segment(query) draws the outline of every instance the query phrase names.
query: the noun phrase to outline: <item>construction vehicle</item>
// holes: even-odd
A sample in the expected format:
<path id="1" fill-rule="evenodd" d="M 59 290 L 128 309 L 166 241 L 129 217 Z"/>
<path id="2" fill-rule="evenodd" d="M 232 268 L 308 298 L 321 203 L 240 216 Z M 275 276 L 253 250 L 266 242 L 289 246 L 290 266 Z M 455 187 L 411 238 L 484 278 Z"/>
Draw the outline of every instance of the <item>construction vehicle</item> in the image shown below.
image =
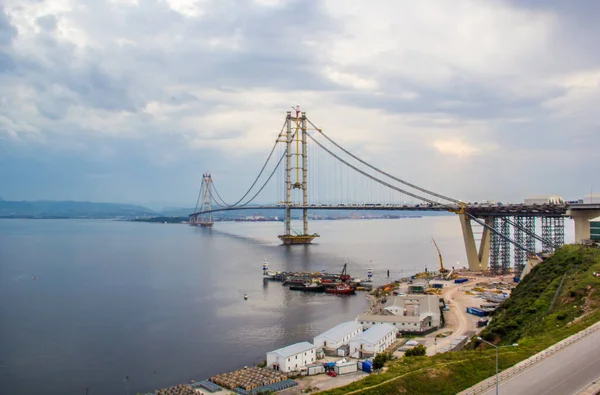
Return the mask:
<path id="1" fill-rule="evenodd" d="M 443 263 L 442 256 L 438 246 L 433 237 L 432 236 L 432 240 L 435 247 L 438 253 L 440 262 L 440 268 L 439 273 L 443 275 L 444 275 L 450 272 L 450 271 L 444 268 Z"/>

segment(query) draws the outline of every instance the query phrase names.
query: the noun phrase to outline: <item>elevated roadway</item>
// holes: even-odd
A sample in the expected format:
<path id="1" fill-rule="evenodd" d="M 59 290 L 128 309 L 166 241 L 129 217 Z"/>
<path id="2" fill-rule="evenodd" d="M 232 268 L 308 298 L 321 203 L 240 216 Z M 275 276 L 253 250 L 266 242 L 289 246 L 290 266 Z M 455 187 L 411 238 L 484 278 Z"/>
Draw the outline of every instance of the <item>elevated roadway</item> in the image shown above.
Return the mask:
<path id="1" fill-rule="evenodd" d="M 575 205 L 559 204 L 528 205 L 524 204 L 468 204 L 464 207 L 466 211 L 476 216 L 561 216 L 566 214 L 568 209 L 587 209 L 584 204 Z M 461 205 L 453 204 L 436 205 L 428 204 L 407 205 L 391 204 L 317 204 L 305 205 L 297 204 L 289 207 L 294 210 L 300 210 L 304 209 L 315 210 L 372 210 L 395 211 L 452 211 L 460 209 Z M 286 206 L 282 204 L 275 205 L 270 205 L 235 207 L 227 207 L 215 208 L 202 212 L 191 213 L 191 216 L 211 212 L 216 212 L 242 210 L 286 209 Z"/>

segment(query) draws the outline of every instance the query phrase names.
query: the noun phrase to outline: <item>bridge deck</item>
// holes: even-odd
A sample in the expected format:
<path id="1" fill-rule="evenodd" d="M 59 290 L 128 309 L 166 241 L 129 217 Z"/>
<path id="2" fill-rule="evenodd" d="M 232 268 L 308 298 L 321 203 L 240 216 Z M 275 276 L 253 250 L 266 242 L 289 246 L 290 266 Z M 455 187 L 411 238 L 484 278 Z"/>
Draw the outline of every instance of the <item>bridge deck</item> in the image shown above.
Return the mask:
<path id="1" fill-rule="evenodd" d="M 477 204 L 479 205 L 466 205 L 466 211 L 476 216 L 562 216 L 566 214 L 568 209 L 588 209 L 587 205 L 583 204 L 562 205 L 558 204 L 531 205 L 521 204 L 491 205 Z M 308 206 L 298 205 L 293 205 L 289 208 L 295 210 L 301 209 L 320 210 L 372 210 L 395 211 L 450 211 L 460 209 L 459 205 L 404 205 L 382 204 L 340 204 L 336 205 L 318 204 L 313 204 Z M 208 211 L 192 213 L 190 216 L 199 215 L 204 213 L 225 211 L 248 210 L 285 209 L 286 205 L 264 205 L 262 206 L 252 206 L 225 208 L 218 208 Z"/>

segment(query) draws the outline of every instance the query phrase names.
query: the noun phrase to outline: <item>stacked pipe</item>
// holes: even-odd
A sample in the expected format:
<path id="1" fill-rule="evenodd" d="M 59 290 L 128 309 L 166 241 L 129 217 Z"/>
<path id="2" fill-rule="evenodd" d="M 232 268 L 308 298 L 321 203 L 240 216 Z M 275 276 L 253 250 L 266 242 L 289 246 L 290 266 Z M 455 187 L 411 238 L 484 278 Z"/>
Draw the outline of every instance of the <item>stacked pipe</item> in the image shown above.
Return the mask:
<path id="1" fill-rule="evenodd" d="M 197 395 L 197 392 L 189 386 L 184 384 L 174 386 L 156 391 L 156 395 Z"/>
<path id="2" fill-rule="evenodd" d="M 262 368 L 245 368 L 229 373 L 219 374 L 208 379 L 216 384 L 232 390 L 236 388 L 241 388 L 247 391 L 249 391 L 262 386 L 276 383 L 287 378 L 283 373 Z"/>

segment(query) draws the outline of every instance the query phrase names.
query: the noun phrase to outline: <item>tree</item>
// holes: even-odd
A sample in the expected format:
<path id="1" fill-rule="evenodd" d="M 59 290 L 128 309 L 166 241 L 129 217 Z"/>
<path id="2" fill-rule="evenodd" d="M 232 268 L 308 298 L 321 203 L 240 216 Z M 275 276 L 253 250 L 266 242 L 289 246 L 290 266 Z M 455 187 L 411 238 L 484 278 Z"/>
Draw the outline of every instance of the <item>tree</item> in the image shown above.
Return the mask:
<path id="1" fill-rule="evenodd" d="M 412 356 L 425 356 L 426 354 L 426 347 L 423 345 L 418 345 L 410 349 L 405 352 L 405 356 L 409 357 Z"/>

